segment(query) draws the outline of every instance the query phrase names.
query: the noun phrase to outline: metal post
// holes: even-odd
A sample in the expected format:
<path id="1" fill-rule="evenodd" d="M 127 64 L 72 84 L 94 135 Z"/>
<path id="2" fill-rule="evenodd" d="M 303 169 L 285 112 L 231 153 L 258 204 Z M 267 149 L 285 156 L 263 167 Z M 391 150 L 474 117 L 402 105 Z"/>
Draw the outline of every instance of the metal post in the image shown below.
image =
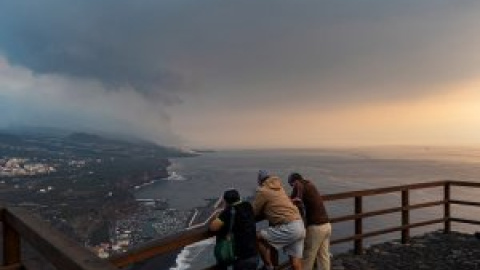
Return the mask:
<path id="1" fill-rule="evenodd" d="M 354 240 L 354 251 L 356 255 L 359 255 L 363 253 L 363 238 L 359 238 L 359 239 Z M 355 221 L 355 235 L 357 236 L 361 236 L 363 232 L 362 225 L 362 218 L 356 218 Z M 355 199 L 355 214 L 361 214 L 362 212 L 362 197 L 360 196 L 356 196 Z"/>
<path id="2" fill-rule="evenodd" d="M 451 224 L 450 217 L 451 219 L 450 212 L 450 204 L 451 190 L 451 186 L 450 182 L 446 182 L 444 186 L 444 201 L 445 199 L 444 208 L 444 220 L 445 218 L 444 225 L 444 232 L 445 234 L 449 234 L 451 231 Z"/>
<path id="3" fill-rule="evenodd" d="M 409 224 L 409 208 L 408 210 L 409 204 L 409 191 L 408 189 L 406 190 L 402 190 L 402 226 L 408 226 Z M 409 228 L 403 228 L 402 231 L 401 238 L 402 244 L 406 244 L 409 241 L 410 237 L 410 232 Z"/>

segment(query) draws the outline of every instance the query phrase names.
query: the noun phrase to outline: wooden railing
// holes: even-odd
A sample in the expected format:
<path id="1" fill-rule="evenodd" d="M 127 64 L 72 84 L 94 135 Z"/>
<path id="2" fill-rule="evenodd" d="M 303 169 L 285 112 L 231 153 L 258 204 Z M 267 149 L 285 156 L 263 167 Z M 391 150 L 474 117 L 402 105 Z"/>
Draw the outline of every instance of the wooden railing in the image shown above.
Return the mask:
<path id="1" fill-rule="evenodd" d="M 408 243 L 410 236 L 410 229 L 435 224 L 443 224 L 444 232 L 448 234 L 451 230 L 451 223 L 455 222 L 480 225 L 480 221 L 466 219 L 451 216 L 451 204 L 480 207 L 480 202 L 463 201 L 451 199 L 451 187 L 469 187 L 480 188 L 480 183 L 457 181 L 439 181 L 433 182 L 403 185 L 325 195 L 324 199 L 328 204 L 335 201 L 353 199 L 354 213 L 331 218 L 331 223 L 354 221 L 354 233 L 347 237 L 332 239 L 332 245 L 348 242 L 353 242 L 354 252 L 360 255 L 363 251 L 363 239 L 394 232 L 400 232 L 401 242 Z M 50 227 L 44 222 L 33 217 L 23 209 L 17 208 L 0 208 L 0 218 L 3 223 L 3 265 L 0 270 L 29 269 L 21 260 L 20 244 L 22 239 L 28 242 L 44 256 L 46 260 L 59 269 L 82 270 L 118 269 L 157 256 L 178 250 L 190 244 L 207 239 L 213 236 L 208 230 L 206 225 L 187 230 L 163 239 L 155 240 L 136 247 L 128 252 L 113 257 L 108 261 L 99 259 L 92 253 L 88 251 Z M 366 197 L 394 193 L 401 193 L 401 206 L 371 211 L 363 211 L 363 202 Z M 363 220 L 370 217 L 379 216 L 393 213 L 400 213 L 401 219 L 399 226 L 384 228 L 375 231 L 363 232 Z M 443 215 L 435 219 L 414 223 L 410 223 L 410 210 L 443 205 Z M 429 188 L 442 188 L 443 195 L 440 200 L 411 204 L 410 199 L 411 191 Z M 215 269 L 214 265 L 206 269 Z"/>
<path id="2" fill-rule="evenodd" d="M 355 225 L 355 234 L 351 236 L 332 240 L 331 243 L 333 245 L 345 242 L 354 241 L 354 254 L 361 254 L 363 249 L 363 239 L 394 232 L 401 231 L 401 243 L 408 243 L 411 228 L 425 226 L 438 223 L 445 223 L 445 228 L 449 227 L 445 232 L 450 232 L 450 216 L 448 211 L 444 212 L 443 217 L 431 220 L 415 223 L 410 223 L 410 210 L 442 205 L 449 206 L 444 209 L 450 209 L 448 197 L 449 199 L 451 181 L 441 181 L 437 182 L 433 182 L 413 184 L 366 190 L 329 195 L 324 196 L 324 201 L 333 201 L 354 198 L 354 204 L 355 214 L 332 218 L 330 223 L 336 223 L 348 221 L 354 221 Z M 363 212 L 363 197 L 395 193 L 401 192 L 401 206 L 373 211 Z M 394 227 L 381 229 L 376 231 L 363 232 L 363 218 L 401 212 L 401 225 Z M 432 188 L 444 186 L 444 194 L 449 195 L 440 200 L 416 204 L 410 204 L 410 191 L 418 189 Z"/>
<path id="3" fill-rule="evenodd" d="M 20 208 L 7 208 L 2 208 L 0 218 L 3 224 L 3 265 L 0 270 L 39 269 L 38 265 L 28 265 L 21 257 L 21 239 L 27 242 L 36 250 L 49 262 L 58 269 L 73 270 L 112 270 L 119 269 L 109 262 L 99 258 L 89 251 L 51 227 L 45 222 L 40 220 L 24 209 Z"/>
<path id="4" fill-rule="evenodd" d="M 331 244 L 334 245 L 347 242 L 353 242 L 354 252 L 360 255 L 363 251 L 363 240 L 367 238 L 395 232 L 401 232 L 401 239 L 402 243 L 408 243 L 410 235 L 410 229 L 435 224 L 443 223 L 444 232 L 449 233 L 451 229 L 451 222 L 456 222 L 474 224 L 480 225 L 480 221 L 469 220 L 452 217 L 450 214 L 450 208 L 451 204 L 467 205 L 474 206 L 480 206 L 480 202 L 470 202 L 450 199 L 451 187 L 454 186 L 473 187 L 480 188 L 480 183 L 472 182 L 450 181 L 439 181 L 435 182 L 429 182 L 356 191 L 327 195 L 323 197 L 327 204 L 341 200 L 353 199 L 354 209 L 354 213 L 331 218 L 331 223 L 336 223 L 354 221 L 355 225 L 353 234 L 347 237 L 332 239 Z M 111 258 L 111 262 L 119 267 L 123 267 L 136 262 L 142 261 L 146 259 L 173 251 L 185 246 L 208 238 L 214 236 L 208 230 L 206 226 L 191 230 L 167 237 L 166 239 L 155 240 L 141 246 L 137 247 L 125 254 Z M 363 211 L 363 198 L 378 195 L 400 193 L 401 197 L 401 204 L 397 207 L 383 209 L 372 211 Z M 363 219 L 371 217 L 384 215 L 393 213 L 401 213 L 401 225 L 389 228 L 384 228 L 374 231 L 364 232 L 363 227 Z M 432 188 L 442 188 L 443 195 L 441 199 L 433 201 L 414 204 L 410 204 L 410 194 L 412 190 Z M 443 215 L 435 219 L 414 223 L 410 223 L 410 210 L 425 208 L 435 206 L 443 206 Z M 215 269 L 215 265 L 206 269 Z"/>

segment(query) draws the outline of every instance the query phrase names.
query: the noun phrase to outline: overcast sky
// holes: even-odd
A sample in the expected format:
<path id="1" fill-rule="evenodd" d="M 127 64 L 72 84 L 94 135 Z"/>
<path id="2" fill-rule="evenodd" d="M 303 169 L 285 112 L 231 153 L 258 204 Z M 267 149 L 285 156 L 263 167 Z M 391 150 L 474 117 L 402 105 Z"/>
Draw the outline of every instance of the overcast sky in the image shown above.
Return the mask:
<path id="1" fill-rule="evenodd" d="M 0 128 L 15 125 L 47 126 L 133 135 L 163 144 L 194 147 L 235 148 L 307 147 L 393 144 L 480 144 L 480 1 L 414 0 L 317 1 L 265 0 L 220 1 L 200 0 L 94 0 L 76 1 L 54 0 L 2 0 L 0 7 Z"/>

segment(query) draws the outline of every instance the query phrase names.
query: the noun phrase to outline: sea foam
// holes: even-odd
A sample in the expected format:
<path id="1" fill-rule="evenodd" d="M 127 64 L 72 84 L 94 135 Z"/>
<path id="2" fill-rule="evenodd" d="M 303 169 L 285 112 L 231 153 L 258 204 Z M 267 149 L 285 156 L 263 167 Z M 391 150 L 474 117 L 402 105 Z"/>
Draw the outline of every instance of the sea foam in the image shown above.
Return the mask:
<path id="1" fill-rule="evenodd" d="M 193 261 L 208 247 L 212 246 L 214 242 L 214 238 L 210 238 L 193 244 L 185 247 L 178 255 L 176 259 L 176 266 L 169 269 L 172 270 L 185 270 L 190 268 Z"/>

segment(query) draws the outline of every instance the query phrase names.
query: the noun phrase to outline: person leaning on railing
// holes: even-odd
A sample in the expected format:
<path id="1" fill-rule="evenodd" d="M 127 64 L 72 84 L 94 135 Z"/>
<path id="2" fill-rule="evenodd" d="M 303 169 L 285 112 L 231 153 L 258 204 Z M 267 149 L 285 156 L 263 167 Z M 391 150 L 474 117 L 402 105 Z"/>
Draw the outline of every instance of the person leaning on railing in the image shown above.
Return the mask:
<path id="1" fill-rule="evenodd" d="M 270 226 L 257 232 L 258 245 L 259 251 L 264 263 L 263 269 L 270 270 L 274 269 L 272 256 L 277 257 L 272 252 L 277 253 L 277 249 L 283 249 L 289 256 L 291 266 L 293 270 L 301 270 L 304 244 L 305 230 L 301 216 L 297 208 L 292 202 L 286 193 L 279 178 L 275 176 L 270 176 L 266 171 L 260 170 L 258 176 L 258 186 L 253 204 L 254 211 L 256 219 L 265 218 L 269 223 Z"/>
<path id="2" fill-rule="evenodd" d="M 304 217 L 306 228 L 306 236 L 303 262 L 302 260 L 303 270 L 312 270 L 316 258 L 317 260 L 317 267 L 321 266 L 323 270 L 330 270 L 330 260 L 329 245 L 331 233 L 331 227 L 327 213 L 320 193 L 312 182 L 303 178 L 299 173 L 291 173 L 288 179 L 288 182 L 293 188 L 291 196 L 292 201 L 300 207 L 304 209 L 305 217 Z"/>
<path id="3" fill-rule="evenodd" d="M 223 198 L 226 205 L 225 209 L 210 223 L 209 227 L 210 231 L 214 231 L 218 240 L 219 239 L 227 237 L 230 229 L 233 234 L 234 243 L 233 248 L 235 259 L 232 264 L 234 270 L 253 270 L 257 268 L 258 260 L 256 246 L 256 225 L 252 206 L 249 202 L 241 200 L 239 192 L 233 188 L 224 192 Z M 226 270 L 229 265 L 218 263 L 216 269 L 222 270 Z"/>

